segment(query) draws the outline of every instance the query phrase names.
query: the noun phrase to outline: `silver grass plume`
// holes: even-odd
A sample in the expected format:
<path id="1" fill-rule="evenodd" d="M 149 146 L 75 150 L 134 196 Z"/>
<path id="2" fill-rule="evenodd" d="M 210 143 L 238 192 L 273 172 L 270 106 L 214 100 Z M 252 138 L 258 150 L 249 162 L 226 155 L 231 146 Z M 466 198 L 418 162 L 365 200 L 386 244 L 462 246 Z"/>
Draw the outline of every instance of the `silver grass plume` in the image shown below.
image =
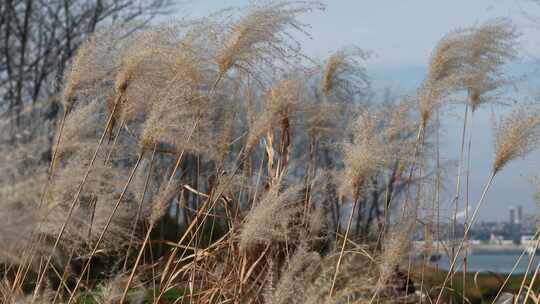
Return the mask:
<path id="1" fill-rule="evenodd" d="M 425 127 L 435 110 L 439 108 L 444 98 L 458 89 L 462 88 L 465 76 L 463 72 L 464 66 L 465 55 L 463 51 L 467 45 L 467 30 L 456 30 L 444 36 L 438 43 L 431 56 L 428 70 L 426 78 L 418 90 L 417 95 L 421 126 Z"/>
<path id="2" fill-rule="evenodd" d="M 321 90 L 324 95 L 329 95 L 333 93 L 338 96 L 349 98 L 359 94 L 363 94 L 370 87 L 370 81 L 366 70 L 361 63 L 369 57 L 369 53 L 355 46 L 350 46 L 341 49 L 332 54 L 326 61 L 322 73 L 320 81 L 320 86 Z"/>
<path id="3" fill-rule="evenodd" d="M 465 80 L 465 87 L 468 91 L 468 102 L 474 112 L 479 105 L 489 102 L 497 96 L 489 96 L 502 86 L 510 82 L 503 76 L 502 67 L 511 60 L 516 58 L 517 54 L 517 39 L 519 35 L 516 28 L 508 19 L 501 18 L 491 20 L 471 29 L 468 38 L 466 53 L 466 62 L 467 66 Z"/>
<path id="4" fill-rule="evenodd" d="M 217 61 L 219 68 L 219 73 L 223 75 L 234 66 L 245 71 L 253 71 L 259 64 L 272 64 L 276 61 L 290 62 L 301 57 L 299 44 L 291 38 L 289 31 L 291 29 L 305 33 L 305 25 L 298 20 L 298 16 L 304 13 L 323 8 L 322 4 L 315 2 L 291 1 L 271 1 L 266 3 L 254 4 L 248 8 L 248 12 L 237 21 L 228 26 L 222 45 L 217 51 Z"/>
<path id="5" fill-rule="evenodd" d="M 284 190 L 280 189 L 284 186 L 279 183 L 275 183 L 267 191 L 250 211 L 247 216 L 240 234 L 240 249 L 246 250 L 258 244 L 265 244 L 282 241 L 289 239 L 293 229 L 292 224 L 302 209 L 299 203 L 302 186 L 298 185 L 291 186 Z"/>
<path id="6" fill-rule="evenodd" d="M 497 173 L 509 162 L 517 158 L 523 157 L 536 148 L 540 142 L 540 110 L 538 105 L 520 105 L 514 111 L 494 125 L 494 150 L 495 156 L 492 167 L 493 173 Z"/>

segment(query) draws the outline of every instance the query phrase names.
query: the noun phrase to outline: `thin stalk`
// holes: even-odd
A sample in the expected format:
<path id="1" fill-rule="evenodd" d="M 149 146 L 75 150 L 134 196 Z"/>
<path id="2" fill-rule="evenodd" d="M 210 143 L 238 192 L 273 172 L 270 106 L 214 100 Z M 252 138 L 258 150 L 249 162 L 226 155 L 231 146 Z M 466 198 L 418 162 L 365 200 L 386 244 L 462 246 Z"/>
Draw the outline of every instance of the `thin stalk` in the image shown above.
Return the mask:
<path id="1" fill-rule="evenodd" d="M 168 273 L 173 261 L 177 254 L 178 250 L 181 246 L 180 246 L 192 232 L 193 228 L 197 225 L 197 227 L 193 233 L 195 236 L 198 232 L 200 228 L 201 229 L 209 213 L 204 211 L 207 207 L 209 211 L 216 206 L 215 205 L 222 195 L 222 191 L 209 197 L 204 202 L 199 211 L 182 236 L 177 242 L 177 246 L 175 246 L 166 263 L 161 275 L 160 286 L 160 294 L 158 295 L 157 302 L 159 302 L 171 280 L 172 280 L 172 277 L 167 278 Z M 226 184 L 230 183 L 232 180 L 234 175 L 239 168 L 237 165 L 232 172 Z M 180 259 L 182 259 L 187 249 L 185 246 Z M 243 153 L 240 153 L 236 163 L 241 162 L 240 155 Z M 173 267 L 173 272 L 177 270 L 178 264 Z M 194 238 L 192 236 L 188 245 L 192 242 Z M 202 216 L 202 219 L 199 218 Z"/>
<path id="2" fill-rule="evenodd" d="M 534 286 L 534 283 L 537 277 L 540 267 L 540 263 L 538 263 L 530 283 L 529 284 L 525 298 L 523 301 L 523 303 L 527 303 L 527 301 L 530 295 L 530 293 Z M 518 294 L 516 297 L 516 303 L 519 298 L 519 296 L 520 294 L 518 292 Z"/>
<path id="3" fill-rule="evenodd" d="M 59 134 L 56 143 L 55 148 L 53 152 L 51 160 L 51 164 L 49 168 L 49 172 L 48 177 L 50 179 L 52 175 L 54 169 L 57 156 L 58 150 L 61 140 L 63 133 L 68 112 L 64 111 L 59 130 Z"/>
<path id="4" fill-rule="evenodd" d="M 118 138 L 125 123 L 125 119 L 124 121 L 123 119 L 118 128 L 118 130 L 115 136 L 112 144 L 107 155 L 105 161 L 105 165 L 109 161 L 116 146 Z"/>
<path id="5" fill-rule="evenodd" d="M 53 299 L 53 303 L 56 303 L 57 299 L 60 294 L 60 290 L 62 289 L 62 286 L 66 286 L 65 280 L 66 280 L 68 274 L 69 266 L 74 256 L 75 250 L 75 248 L 74 247 L 71 251 L 70 255 L 67 262 L 66 261 L 66 265 L 62 274 L 61 281 L 58 288 L 55 293 L 55 295 Z"/>
<path id="6" fill-rule="evenodd" d="M 55 163 L 57 156 L 58 148 L 60 144 L 65 125 L 66 120 L 68 112 L 67 110 L 64 110 L 63 116 L 61 121 L 60 126 L 58 133 L 58 136 L 53 154 L 51 158 L 51 163 L 48 171 L 48 175 L 46 183 L 42 192 L 41 198 L 39 204 L 40 208 L 48 191 L 50 185 L 51 179 L 55 165 Z M 24 272 L 23 280 L 26 275 L 27 271 L 24 271 L 26 260 L 32 260 L 33 251 L 35 246 L 33 245 L 29 248 L 23 253 L 24 258 L 24 262 L 18 267 L 17 273 L 17 277 Z M 31 244 L 37 244 L 41 242 L 41 238 L 38 237 L 37 241 Z M 13 287 L 15 289 L 17 280 L 14 283 Z"/>
<path id="7" fill-rule="evenodd" d="M 75 297 L 77 291 L 83 279 L 85 273 L 88 269 L 91 263 L 92 258 L 96 253 L 103 239 L 105 234 L 108 229 L 117 210 L 128 188 L 144 154 L 144 149 L 139 154 L 139 156 L 135 164 L 123 189 L 120 196 L 117 201 L 111 213 L 108 218 L 103 230 L 102 231 L 82 271 L 73 290 L 67 303 L 68 304 L 72 303 Z"/>
<path id="8" fill-rule="evenodd" d="M 125 273 L 126 270 L 128 259 L 130 253 L 134 238 L 136 229 L 142 212 L 142 208 L 147 191 L 151 176 L 153 168 L 154 159 L 155 159 L 156 150 L 154 147 L 151 157 L 147 176 L 146 177 L 143 191 L 142 196 L 139 202 L 134 223 L 133 224 L 130 236 L 130 239 L 124 262 L 123 268 Z"/>
<path id="9" fill-rule="evenodd" d="M 457 258 L 464 245 L 464 241 L 476 219 L 479 210 L 485 200 L 486 195 L 490 188 L 493 183 L 494 177 L 496 176 L 496 172 L 492 171 L 484 187 L 484 189 L 475 209 L 471 217 L 470 225 L 467 226 L 464 232 L 464 237 L 460 243 L 456 252 L 452 259 L 449 270 L 443 282 L 438 295 L 436 302 L 436 304 L 440 303 L 446 285 L 452 274 L 454 268 L 457 261 Z"/>
<path id="10" fill-rule="evenodd" d="M 456 235 L 457 215 L 459 206 L 459 202 L 461 187 L 461 179 L 464 157 L 465 142 L 467 125 L 469 108 L 469 104 L 466 103 L 462 130 L 458 168 L 456 179 L 456 185 L 455 194 L 453 200 L 454 208 L 453 212 L 452 229 L 451 238 L 452 236 L 452 241 L 456 239 Z M 451 251 L 451 255 L 454 259 L 455 252 L 455 248 L 452 244 Z M 453 280 L 451 280 L 450 285 L 452 288 Z"/>
<path id="11" fill-rule="evenodd" d="M 128 291 L 133 279 L 139 263 L 142 257 L 145 248 L 149 240 L 152 231 L 156 223 L 151 223 L 149 227 L 141 248 L 139 250 L 137 258 L 123 293 L 120 302 L 121 304 L 125 301 Z M 182 158 L 184 152 L 182 151 L 176 163 L 165 188 L 165 192 L 172 183 L 174 177 L 181 162 Z M 196 126 L 196 124 L 190 134 L 188 140 L 191 136 Z M 154 145 L 154 154 L 157 147 L 157 142 Z"/>
<path id="12" fill-rule="evenodd" d="M 341 248 L 333 278 L 329 295 L 330 299 L 332 297 L 339 270 L 342 260 L 350 231 L 354 214 L 354 210 L 355 210 L 359 200 L 359 195 L 354 195 L 356 196 L 354 200 L 348 221 L 346 231 L 344 237 L 343 243 Z"/>
<path id="13" fill-rule="evenodd" d="M 65 219 L 57 236 L 53 246 L 51 250 L 51 254 L 47 258 L 44 268 L 38 278 L 31 303 L 34 303 L 38 294 L 47 270 L 50 265 L 54 252 L 58 246 L 72 215 L 78 200 L 95 161 L 98 153 L 102 145 L 108 129 L 111 124 L 118 104 L 121 97 L 120 93 L 115 101 L 114 106 L 109 116 L 106 126 L 103 131 L 93 155 L 82 180 L 78 188 L 75 196 L 71 204 Z"/>
<path id="14" fill-rule="evenodd" d="M 130 286 L 132 282 L 139 263 L 141 259 L 144 252 L 145 247 L 148 242 L 150 238 L 151 233 L 153 230 L 154 225 L 150 225 L 149 229 L 148 229 L 142 245 L 140 250 L 139 251 L 137 258 L 133 267 L 127 283 L 124 289 L 121 299 L 119 303 L 122 304 L 125 300 Z"/>
<path id="15" fill-rule="evenodd" d="M 514 264 L 514 265 L 512 269 L 506 276 L 505 280 L 499 289 L 495 297 L 494 298 L 492 303 L 495 303 L 506 286 L 512 275 L 517 268 L 521 260 L 527 251 L 527 248 L 526 248 L 522 250 L 522 252 Z M 537 239 L 535 247 L 535 252 L 538 247 L 539 243 L 538 236 L 539 232 L 538 229 L 533 237 L 533 238 L 537 238 Z"/>
<path id="16" fill-rule="evenodd" d="M 522 292 L 525 285 L 526 279 L 528 278 L 529 272 L 530 271 L 535 258 L 535 254 L 534 254 L 538 248 L 540 242 L 540 238 L 536 241 L 533 253 L 529 259 L 529 261 L 526 269 L 525 274 L 520 285 L 520 287 L 518 293 L 516 297 L 516 301 L 513 303 L 517 303 L 517 300 Z"/>
<path id="17" fill-rule="evenodd" d="M 465 187 L 464 212 L 465 210 L 464 221 L 464 229 L 469 225 L 468 220 L 469 222 L 469 190 L 470 182 L 471 164 L 471 160 L 472 140 L 474 128 L 473 127 L 474 119 L 474 115 L 475 111 L 472 108 L 471 115 L 469 131 L 469 138 L 467 150 L 467 162 Z M 466 285 L 468 254 L 468 247 L 464 250 L 463 265 L 463 286 L 467 286 Z M 465 304 L 465 296 L 462 303 Z"/>

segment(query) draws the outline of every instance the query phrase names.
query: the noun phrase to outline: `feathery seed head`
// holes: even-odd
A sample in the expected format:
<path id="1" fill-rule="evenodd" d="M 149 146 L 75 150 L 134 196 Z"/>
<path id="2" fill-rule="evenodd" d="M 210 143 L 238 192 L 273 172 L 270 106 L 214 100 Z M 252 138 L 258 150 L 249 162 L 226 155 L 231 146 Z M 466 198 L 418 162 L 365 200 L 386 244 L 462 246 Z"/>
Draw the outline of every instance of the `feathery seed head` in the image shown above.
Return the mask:
<path id="1" fill-rule="evenodd" d="M 217 52 L 217 60 L 220 74 L 224 75 L 231 68 L 237 66 L 250 72 L 256 64 L 267 63 L 277 60 L 288 61 L 299 57 L 300 47 L 295 41 L 291 41 L 291 36 L 286 32 L 290 29 L 298 30 L 304 33 L 305 26 L 297 20 L 299 15 L 316 9 L 322 9 L 323 5 L 319 3 L 295 1 L 270 1 L 272 2 L 252 6 L 240 20 L 231 25 L 224 38 L 222 46 Z"/>
<path id="2" fill-rule="evenodd" d="M 62 100 L 65 114 L 69 113 L 76 99 L 77 94 L 81 92 L 94 97 L 104 88 L 99 84 L 109 79 L 110 75 L 114 75 L 118 60 L 123 56 L 123 48 L 129 45 L 129 39 L 126 33 L 128 27 L 124 25 L 120 26 L 113 26 L 107 29 L 100 29 L 93 33 L 77 50 L 70 67 L 65 74 L 64 85 L 62 95 Z"/>
<path id="3" fill-rule="evenodd" d="M 301 185 L 291 186 L 282 192 L 280 183 L 275 183 L 270 187 L 257 204 L 252 208 L 247 216 L 240 235 L 240 248 L 244 250 L 248 249 L 258 244 L 264 244 L 292 239 L 291 235 L 295 234 L 293 223 L 303 208 L 299 205 Z"/>
<path id="4" fill-rule="evenodd" d="M 272 126 L 281 124 L 284 119 L 288 119 L 294 116 L 298 111 L 305 100 L 305 93 L 304 80 L 297 78 L 289 78 L 283 80 L 277 81 L 273 84 L 271 89 L 266 98 L 263 111 L 258 118 L 250 128 L 246 142 L 246 151 L 251 151 L 258 141 L 260 137 L 266 132 L 270 130 Z"/>
<path id="5" fill-rule="evenodd" d="M 365 111 L 354 121 L 352 128 L 352 141 L 344 143 L 343 147 L 345 168 L 339 177 L 341 181 L 340 193 L 343 195 L 352 194 L 353 198 L 357 199 L 363 191 L 368 180 L 386 160 L 384 144 L 381 131 L 378 127 L 379 125 L 378 116 L 371 112 Z"/>
<path id="6" fill-rule="evenodd" d="M 182 52 L 182 49 L 177 49 L 174 64 L 175 73 L 173 79 L 168 80 L 168 84 L 154 95 L 152 105 L 143 129 L 141 137 L 141 146 L 151 148 L 155 144 L 163 146 L 172 152 L 184 149 L 194 152 L 200 152 L 197 146 L 192 139 L 200 135 L 201 130 L 207 130 L 210 118 L 216 109 L 213 105 L 214 100 L 207 97 L 202 87 L 205 82 L 201 83 L 200 60 L 190 52 Z"/>
<path id="7" fill-rule="evenodd" d="M 471 28 L 468 39 L 466 54 L 466 59 L 467 67 L 465 79 L 465 86 L 469 93 L 469 103 L 473 111 L 480 105 L 489 101 L 493 98 L 485 95 L 496 90 L 500 87 L 508 82 L 503 76 L 501 69 L 503 65 L 516 57 L 517 53 L 517 39 L 519 35 L 516 28 L 509 20 L 502 18 L 498 18 L 487 22 L 477 27 Z"/>
<path id="8" fill-rule="evenodd" d="M 99 42 L 100 36 L 99 34 L 95 34 L 84 42 L 82 44 L 77 50 L 70 67 L 66 74 L 64 82 L 65 83 L 62 94 L 62 101 L 65 114 L 69 113 L 75 101 L 77 92 L 83 85 L 92 83 L 96 79 L 101 77 L 99 69 L 92 69 L 92 67 L 96 65 L 98 48 L 96 46 Z"/>
<path id="9" fill-rule="evenodd" d="M 463 51 L 467 45 L 467 30 L 457 30 L 446 35 L 440 40 L 432 54 L 430 61 L 426 79 L 424 80 L 417 93 L 418 105 L 420 115 L 421 125 L 425 127 L 434 111 L 441 105 L 443 98 L 457 89 L 462 88 L 464 75 L 463 71 L 465 55 Z"/>
<path id="10" fill-rule="evenodd" d="M 495 156 L 492 167 L 493 173 L 497 173 L 509 162 L 517 158 L 523 157 L 536 148 L 540 142 L 540 108 L 536 105 L 521 105 L 506 117 L 500 120 L 494 127 L 494 146 Z"/>
<path id="11" fill-rule="evenodd" d="M 323 94 L 328 95 L 334 92 L 348 97 L 363 93 L 370 86 L 369 78 L 365 69 L 360 63 L 369 57 L 369 53 L 357 47 L 351 46 L 346 48 L 341 49 L 330 56 L 323 69 L 320 82 L 320 87 Z"/>
<path id="12" fill-rule="evenodd" d="M 465 55 L 464 51 L 467 47 L 468 40 L 467 39 L 468 30 L 455 30 L 445 35 L 438 43 L 431 56 L 427 76 L 427 81 L 436 86 L 442 90 L 451 90 L 462 85 L 463 69 L 463 64 L 465 59 Z"/>
<path id="13" fill-rule="evenodd" d="M 413 130 L 417 126 L 411 122 L 411 111 L 414 105 L 408 100 L 403 100 L 396 104 L 391 104 L 387 105 L 387 108 L 383 110 L 383 114 L 385 117 L 383 120 L 385 121 L 384 136 L 387 142 L 391 143 L 400 140 L 405 134 L 405 136 Z"/>

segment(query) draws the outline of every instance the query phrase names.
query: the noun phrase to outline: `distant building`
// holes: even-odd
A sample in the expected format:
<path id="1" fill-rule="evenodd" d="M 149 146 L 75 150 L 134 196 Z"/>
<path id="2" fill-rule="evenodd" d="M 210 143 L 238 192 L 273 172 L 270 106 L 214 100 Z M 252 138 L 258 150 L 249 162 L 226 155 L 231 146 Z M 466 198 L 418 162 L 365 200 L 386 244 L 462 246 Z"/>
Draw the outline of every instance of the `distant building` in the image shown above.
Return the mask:
<path id="1" fill-rule="evenodd" d="M 517 219 L 516 218 L 516 208 L 513 206 L 511 206 L 509 210 L 509 223 L 512 224 L 516 224 Z"/>
<path id="2" fill-rule="evenodd" d="M 523 222 L 523 207 L 520 205 L 518 205 L 517 210 L 517 223 L 522 224 Z"/>

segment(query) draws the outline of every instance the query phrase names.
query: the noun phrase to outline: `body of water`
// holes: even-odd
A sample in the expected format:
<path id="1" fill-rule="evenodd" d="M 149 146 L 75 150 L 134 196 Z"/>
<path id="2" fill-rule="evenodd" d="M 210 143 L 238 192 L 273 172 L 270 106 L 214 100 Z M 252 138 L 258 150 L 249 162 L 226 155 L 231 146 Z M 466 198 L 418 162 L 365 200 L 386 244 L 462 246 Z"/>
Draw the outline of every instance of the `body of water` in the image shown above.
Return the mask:
<path id="1" fill-rule="evenodd" d="M 467 268 L 467 272 L 486 272 L 488 271 L 500 273 L 510 273 L 521 255 L 517 253 L 515 254 L 509 253 L 483 254 L 479 253 L 477 254 L 472 254 L 468 255 Z M 513 273 L 518 274 L 526 273 L 525 272 L 531 256 L 526 254 L 522 257 Z M 448 270 L 450 265 L 450 259 L 444 255 L 436 262 L 432 262 L 441 269 Z M 530 272 L 534 272 L 535 267 L 538 266 L 540 259 L 540 255 L 537 254 L 534 258 Z M 458 261 L 457 270 L 462 272 L 463 260 L 461 257 Z"/>

